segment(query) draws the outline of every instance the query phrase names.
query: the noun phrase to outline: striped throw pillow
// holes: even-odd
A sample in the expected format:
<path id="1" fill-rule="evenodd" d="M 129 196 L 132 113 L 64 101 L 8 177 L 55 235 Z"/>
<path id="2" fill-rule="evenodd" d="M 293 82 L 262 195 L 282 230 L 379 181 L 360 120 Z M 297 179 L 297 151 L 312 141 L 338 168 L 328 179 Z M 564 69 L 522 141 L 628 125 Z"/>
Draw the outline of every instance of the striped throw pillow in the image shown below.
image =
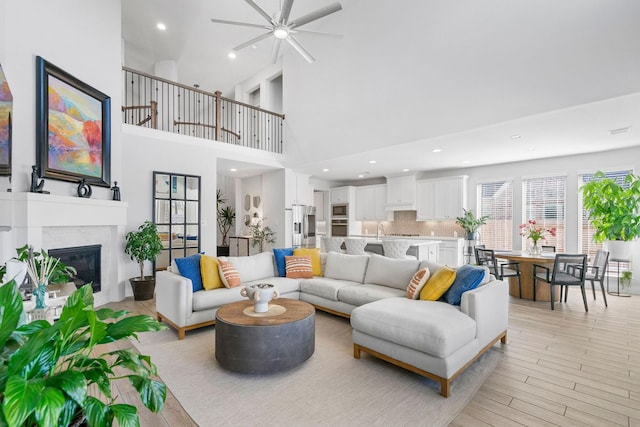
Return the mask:
<path id="1" fill-rule="evenodd" d="M 286 276 L 288 278 L 312 278 L 313 274 L 311 256 L 285 256 Z"/>
<path id="2" fill-rule="evenodd" d="M 425 267 L 417 271 L 412 278 L 407 288 L 407 298 L 416 300 L 419 299 L 420 293 L 425 284 L 430 277 L 430 273 L 429 269 Z"/>
<path id="3" fill-rule="evenodd" d="M 218 266 L 221 280 L 226 288 L 231 288 L 239 286 L 241 282 L 238 270 L 234 265 L 229 262 L 218 259 Z"/>

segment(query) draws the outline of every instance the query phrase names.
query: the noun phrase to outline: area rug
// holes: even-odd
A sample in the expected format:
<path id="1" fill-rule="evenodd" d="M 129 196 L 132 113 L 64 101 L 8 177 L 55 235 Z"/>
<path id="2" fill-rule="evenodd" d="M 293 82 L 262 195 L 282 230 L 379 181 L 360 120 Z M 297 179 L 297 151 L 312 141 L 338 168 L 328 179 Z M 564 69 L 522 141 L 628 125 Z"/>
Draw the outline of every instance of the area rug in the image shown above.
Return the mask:
<path id="1" fill-rule="evenodd" d="M 140 353 L 149 355 L 158 368 L 159 375 L 192 418 L 202 427 L 215 426 L 385 426 L 447 426 L 468 403 L 499 362 L 502 355 L 498 348 L 488 351 L 453 382 L 449 399 L 441 397 L 436 382 L 404 370 L 365 354 L 358 360 L 353 358 L 350 324 L 349 320 L 317 311 L 315 351 L 311 358 L 298 367 L 282 372 L 266 375 L 237 374 L 221 368 L 215 358 L 215 326 L 188 332 L 184 340 L 178 340 L 175 330 L 144 334 L 134 344 Z"/>

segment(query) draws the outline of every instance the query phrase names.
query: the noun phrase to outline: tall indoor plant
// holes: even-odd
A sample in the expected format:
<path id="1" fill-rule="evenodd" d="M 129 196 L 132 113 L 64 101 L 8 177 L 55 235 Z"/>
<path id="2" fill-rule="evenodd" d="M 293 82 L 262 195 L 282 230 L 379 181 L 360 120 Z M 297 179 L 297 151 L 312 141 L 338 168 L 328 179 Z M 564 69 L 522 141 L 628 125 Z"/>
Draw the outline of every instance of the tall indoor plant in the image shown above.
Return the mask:
<path id="1" fill-rule="evenodd" d="M 607 248 L 611 254 L 610 258 L 623 259 L 629 259 L 631 248 L 629 244 L 621 242 L 629 242 L 640 236 L 640 216 L 639 212 L 640 200 L 640 179 L 638 175 L 628 174 L 624 179 L 623 184 L 618 183 L 615 179 L 607 177 L 604 172 L 599 171 L 594 174 L 593 180 L 583 185 L 580 189 L 582 193 L 584 207 L 588 214 L 589 219 L 592 225 L 596 230 L 593 238 L 595 242 L 600 243 L 605 242 Z"/>
<path id="2" fill-rule="evenodd" d="M 127 233 L 126 238 L 125 252 L 135 261 L 139 264 L 140 272 L 140 276 L 129 279 L 133 290 L 135 300 L 145 300 L 153 298 L 155 287 L 155 278 L 153 274 L 150 276 L 144 276 L 144 262 L 147 261 L 153 262 L 163 249 L 163 245 L 161 239 L 158 234 L 156 224 L 148 220 L 139 226 L 138 230 Z"/>
<path id="3" fill-rule="evenodd" d="M 263 252 L 265 243 L 275 243 L 275 232 L 268 226 L 263 226 L 264 218 L 259 220 L 254 224 L 248 226 L 252 239 L 252 243 L 253 247 L 259 246 L 259 252 Z"/>
<path id="4" fill-rule="evenodd" d="M 480 226 L 484 225 L 490 217 L 487 215 L 480 217 L 476 217 L 472 210 L 463 209 L 463 216 L 456 218 L 456 223 L 462 227 L 465 231 L 467 236 L 467 240 L 476 240 L 476 233 Z"/>
<path id="5" fill-rule="evenodd" d="M 107 308 L 95 309 L 91 284 L 85 285 L 69 296 L 59 318 L 54 324 L 40 319 L 24 325 L 25 314 L 20 294 L 13 280 L 0 287 L 0 360 L 0 425 L 21 426 L 62 426 L 75 425 L 85 419 L 89 426 L 111 426 L 115 419 L 120 426 L 139 426 L 137 407 L 128 404 L 116 403 L 111 388 L 112 381 L 126 378 L 138 392 L 144 405 L 155 413 L 161 411 L 166 397 L 166 385 L 153 378 L 158 374 L 149 356 L 139 355 L 134 349 L 126 348 L 99 354 L 99 345 L 136 337 L 138 333 L 162 330 L 167 328 L 148 315 L 124 317 L 126 311 L 114 311 Z"/>
<path id="6" fill-rule="evenodd" d="M 229 252 L 228 235 L 235 220 L 236 216 L 235 209 L 230 206 L 225 206 L 228 201 L 220 189 L 217 189 L 216 194 L 217 223 L 221 234 L 221 243 L 217 248 L 217 256 L 228 256 Z"/>

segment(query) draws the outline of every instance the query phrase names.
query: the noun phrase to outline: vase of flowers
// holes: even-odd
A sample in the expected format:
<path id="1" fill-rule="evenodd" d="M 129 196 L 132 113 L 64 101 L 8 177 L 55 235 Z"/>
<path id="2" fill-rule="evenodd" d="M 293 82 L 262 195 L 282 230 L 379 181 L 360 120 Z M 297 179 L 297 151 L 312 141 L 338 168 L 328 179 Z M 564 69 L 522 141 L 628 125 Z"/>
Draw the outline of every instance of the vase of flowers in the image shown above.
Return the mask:
<path id="1" fill-rule="evenodd" d="M 546 228 L 537 224 L 535 220 L 530 220 L 526 223 L 519 225 L 520 231 L 520 235 L 532 240 L 528 252 L 532 255 L 539 255 L 541 251 L 538 241 L 542 240 L 546 240 L 547 234 L 556 237 L 556 227 Z"/>

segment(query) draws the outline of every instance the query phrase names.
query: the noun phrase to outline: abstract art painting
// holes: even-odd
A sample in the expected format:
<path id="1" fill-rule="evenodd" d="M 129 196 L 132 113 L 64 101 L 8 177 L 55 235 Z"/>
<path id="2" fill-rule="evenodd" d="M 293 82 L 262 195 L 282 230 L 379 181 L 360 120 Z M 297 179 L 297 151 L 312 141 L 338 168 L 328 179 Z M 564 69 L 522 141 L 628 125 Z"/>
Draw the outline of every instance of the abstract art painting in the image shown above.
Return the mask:
<path id="1" fill-rule="evenodd" d="M 41 177 L 77 182 L 83 179 L 89 184 L 110 187 L 110 97 L 93 88 L 40 57 L 36 57 L 37 73 L 37 141 L 36 153 Z"/>
<path id="2" fill-rule="evenodd" d="M 0 67 L 0 175 L 11 175 L 11 134 L 12 104 L 13 98 L 1 64 Z"/>

